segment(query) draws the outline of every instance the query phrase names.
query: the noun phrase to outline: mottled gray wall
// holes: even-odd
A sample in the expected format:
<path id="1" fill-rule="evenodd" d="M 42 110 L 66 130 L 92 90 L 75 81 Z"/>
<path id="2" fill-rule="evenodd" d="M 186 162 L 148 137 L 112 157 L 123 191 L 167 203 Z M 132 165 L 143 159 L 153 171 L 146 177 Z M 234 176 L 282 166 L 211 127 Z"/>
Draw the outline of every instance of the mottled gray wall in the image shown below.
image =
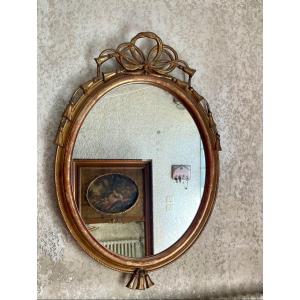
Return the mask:
<path id="1" fill-rule="evenodd" d="M 38 259 L 38 297 L 42 299 L 181 298 L 212 297 L 262 291 L 262 5 L 261 1 L 244 0 L 208 1 L 131 1 L 127 0 L 83 1 L 44 1 L 38 1 Z M 193 80 L 194 87 L 208 99 L 218 125 L 222 140 L 220 188 L 215 209 L 205 230 L 194 246 L 184 256 L 174 263 L 153 273 L 152 277 L 156 285 L 148 291 L 131 291 L 124 287 L 125 278 L 120 274 L 101 266 L 82 252 L 64 226 L 56 202 L 53 173 L 55 147 L 53 143 L 61 114 L 74 89 L 95 74 L 95 65 L 93 61 L 101 49 L 110 48 L 128 40 L 140 31 L 154 31 L 168 44 L 175 47 L 181 57 L 197 70 Z"/>

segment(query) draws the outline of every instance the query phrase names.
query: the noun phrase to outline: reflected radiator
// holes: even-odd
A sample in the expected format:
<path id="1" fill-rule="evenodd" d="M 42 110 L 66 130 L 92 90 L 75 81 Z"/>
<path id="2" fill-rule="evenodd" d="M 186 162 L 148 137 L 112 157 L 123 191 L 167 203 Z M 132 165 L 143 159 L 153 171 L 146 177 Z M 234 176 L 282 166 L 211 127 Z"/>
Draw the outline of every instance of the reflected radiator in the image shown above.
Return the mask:
<path id="1" fill-rule="evenodd" d="M 144 254 L 143 247 L 143 243 L 139 240 L 117 240 L 115 241 L 101 241 L 102 246 L 103 245 L 109 250 L 123 256 L 134 257 L 132 258 L 142 257 Z"/>

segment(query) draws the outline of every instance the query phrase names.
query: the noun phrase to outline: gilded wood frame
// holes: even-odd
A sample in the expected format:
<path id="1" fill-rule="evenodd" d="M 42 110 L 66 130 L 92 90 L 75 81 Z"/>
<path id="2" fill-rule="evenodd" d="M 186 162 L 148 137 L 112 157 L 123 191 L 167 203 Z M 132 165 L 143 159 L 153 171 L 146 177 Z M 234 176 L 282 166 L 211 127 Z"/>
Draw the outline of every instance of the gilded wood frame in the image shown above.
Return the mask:
<path id="1" fill-rule="evenodd" d="M 149 287 L 153 284 L 147 273 L 162 267 L 174 261 L 190 248 L 205 227 L 213 208 L 217 193 L 219 173 L 219 162 L 220 138 L 208 104 L 205 99 L 194 90 L 191 85 L 191 79 L 195 71 L 184 62 L 178 59 L 178 55 L 173 48 L 163 44 L 158 36 L 150 32 L 144 32 L 137 35 L 128 43 L 121 44 L 116 50 L 109 49 L 102 52 L 99 57 L 95 59 L 97 64 L 97 76 L 79 87 L 75 92 L 63 115 L 56 139 L 57 148 L 55 163 L 55 182 L 59 206 L 65 222 L 72 235 L 86 253 L 105 266 L 118 271 L 134 274 L 127 286 L 131 288 L 142 289 Z M 184 105 L 194 120 L 204 145 L 206 164 L 206 172 L 205 185 L 201 203 L 193 221 L 181 238 L 169 248 L 158 254 L 140 259 L 134 259 L 120 256 L 111 252 L 97 242 L 89 232 L 79 214 L 71 188 L 72 172 L 71 174 L 72 153 L 78 132 L 86 116 L 93 107 L 106 93 L 119 86 L 133 83 L 139 83 L 152 85 L 160 88 L 170 93 Z M 157 43 L 149 52 L 147 58 L 143 53 L 134 43 L 140 38 L 147 38 L 152 39 Z M 110 58 L 115 58 L 121 69 L 110 73 L 101 73 L 101 65 Z M 170 74 L 176 67 L 189 76 L 187 81 L 179 80 Z"/>

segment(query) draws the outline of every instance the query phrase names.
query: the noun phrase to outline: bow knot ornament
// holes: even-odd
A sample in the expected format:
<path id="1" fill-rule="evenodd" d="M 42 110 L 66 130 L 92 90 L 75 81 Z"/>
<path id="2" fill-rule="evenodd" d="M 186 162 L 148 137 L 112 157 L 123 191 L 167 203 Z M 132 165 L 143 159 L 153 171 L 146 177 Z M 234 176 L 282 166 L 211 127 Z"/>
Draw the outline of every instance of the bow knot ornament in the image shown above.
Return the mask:
<path id="1" fill-rule="evenodd" d="M 128 43 L 123 43 L 118 46 L 117 49 L 107 49 L 100 53 L 99 57 L 95 59 L 97 66 L 97 77 L 101 77 L 101 70 L 100 72 L 101 65 L 112 58 L 115 58 L 122 69 L 120 72 L 131 72 L 148 74 L 152 73 L 166 75 L 172 72 L 176 67 L 188 75 L 188 83 L 191 84 L 191 79 L 195 72 L 195 70 L 190 68 L 187 63 L 179 59 L 175 50 L 170 46 L 163 44 L 162 40 L 155 34 L 151 32 L 143 32 L 138 34 Z M 155 45 L 146 53 L 135 44 L 140 38 L 155 40 Z"/>

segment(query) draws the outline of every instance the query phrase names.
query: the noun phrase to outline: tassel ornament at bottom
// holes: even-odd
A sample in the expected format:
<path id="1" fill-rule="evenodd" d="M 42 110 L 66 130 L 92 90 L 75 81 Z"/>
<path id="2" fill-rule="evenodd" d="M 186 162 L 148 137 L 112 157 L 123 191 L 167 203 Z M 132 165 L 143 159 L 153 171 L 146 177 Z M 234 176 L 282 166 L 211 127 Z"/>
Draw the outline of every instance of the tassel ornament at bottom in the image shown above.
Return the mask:
<path id="1" fill-rule="evenodd" d="M 133 289 L 144 290 L 154 285 L 149 275 L 145 270 L 141 269 L 136 269 L 138 270 L 135 270 L 126 286 L 128 288 Z"/>

